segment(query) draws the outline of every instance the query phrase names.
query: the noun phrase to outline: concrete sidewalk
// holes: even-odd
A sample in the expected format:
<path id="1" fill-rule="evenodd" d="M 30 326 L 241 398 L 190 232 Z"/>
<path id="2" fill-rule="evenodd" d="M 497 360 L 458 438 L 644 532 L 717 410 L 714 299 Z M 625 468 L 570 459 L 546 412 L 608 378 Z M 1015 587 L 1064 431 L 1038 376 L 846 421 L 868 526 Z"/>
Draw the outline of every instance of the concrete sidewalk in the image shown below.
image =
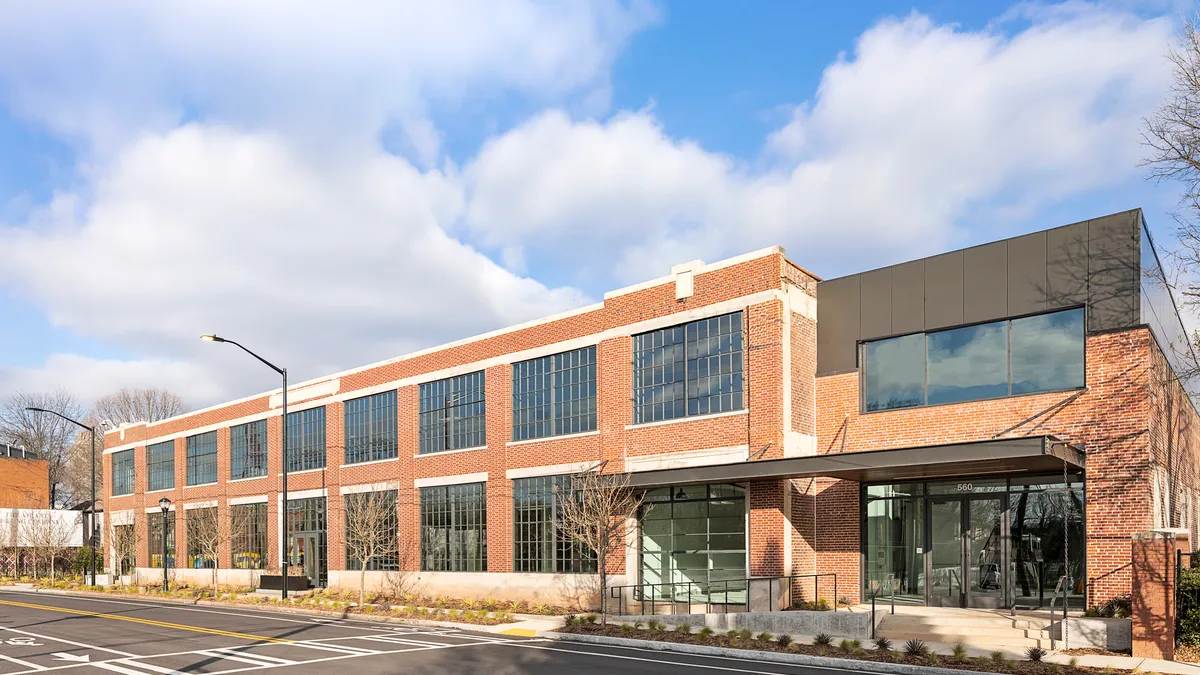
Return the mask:
<path id="1" fill-rule="evenodd" d="M 1073 657 L 1078 659 L 1077 665 L 1099 668 L 1111 667 L 1115 670 L 1129 670 L 1138 669 L 1143 672 L 1150 673 L 1154 672 L 1167 674 L 1200 675 L 1200 664 L 1133 657 L 1119 656 L 1087 655 Z M 1071 655 L 1057 653 L 1045 658 L 1047 662 L 1066 664 L 1072 659 Z"/>

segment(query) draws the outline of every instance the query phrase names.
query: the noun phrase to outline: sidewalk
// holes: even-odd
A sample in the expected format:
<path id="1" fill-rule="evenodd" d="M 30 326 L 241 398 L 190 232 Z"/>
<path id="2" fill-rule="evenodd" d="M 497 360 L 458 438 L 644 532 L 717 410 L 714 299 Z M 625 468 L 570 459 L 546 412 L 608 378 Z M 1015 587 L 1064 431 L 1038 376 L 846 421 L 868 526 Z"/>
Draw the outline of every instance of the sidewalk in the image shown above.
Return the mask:
<path id="1" fill-rule="evenodd" d="M 1166 674 L 1200 675 L 1200 664 L 1121 656 L 1081 655 L 1076 657 L 1080 666 L 1132 670 L 1136 668 L 1143 672 L 1150 673 L 1154 672 Z M 1066 665 L 1073 656 L 1055 653 L 1044 660 L 1048 662 Z"/>

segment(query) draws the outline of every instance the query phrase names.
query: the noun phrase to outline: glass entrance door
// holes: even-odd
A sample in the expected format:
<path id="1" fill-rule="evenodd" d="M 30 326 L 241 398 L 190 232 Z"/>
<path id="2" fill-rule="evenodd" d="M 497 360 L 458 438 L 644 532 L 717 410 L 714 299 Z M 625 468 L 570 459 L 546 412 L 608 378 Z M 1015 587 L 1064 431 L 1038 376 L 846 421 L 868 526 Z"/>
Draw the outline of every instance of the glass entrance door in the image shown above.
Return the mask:
<path id="1" fill-rule="evenodd" d="M 1004 520 L 1003 497 L 934 498 L 929 501 L 930 525 L 930 550 L 927 560 L 927 574 L 930 580 L 928 604 L 935 606 L 998 608 L 1003 606 L 1005 585 L 1004 572 Z"/>
<path id="2" fill-rule="evenodd" d="M 290 565 L 304 570 L 304 574 L 316 585 L 319 581 L 317 535 L 312 533 L 299 533 L 290 535 L 291 542 L 290 551 Z"/>

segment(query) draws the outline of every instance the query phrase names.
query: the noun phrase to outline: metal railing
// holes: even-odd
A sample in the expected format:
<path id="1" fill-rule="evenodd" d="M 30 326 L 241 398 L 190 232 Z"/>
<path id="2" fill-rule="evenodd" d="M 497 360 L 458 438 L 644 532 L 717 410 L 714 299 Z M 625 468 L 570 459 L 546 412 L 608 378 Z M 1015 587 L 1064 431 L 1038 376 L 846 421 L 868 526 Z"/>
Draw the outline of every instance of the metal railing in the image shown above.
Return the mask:
<path id="1" fill-rule="evenodd" d="M 1060 625 L 1060 634 L 1064 643 L 1064 649 L 1067 642 L 1067 602 L 1068 578 L 1065 574 L 1059 580 L 1056 584 L 1050 603 L 1049 607 L 1052 618 L 1054 613 L 1054 603 L 1059 597 L 1061 592 L 1063 603 L 1063 614 L 1062 621 Z M 1051 651 L 1055 650 L 1055 641 L 1052 627 L 1053 619 L 1051 619 L 1050 644 Z"/>
<path id="2" fill-rule="evenodd" d="M 884 584 L 888 586 L 890 597 L 890 614 L 895 614 L 895 593 L 896 583 L 894 574 L 890 573 L 884 577 L 882 583 L 877 583 L 872 591 L 871 598 L 871 636 L 873 640 L 876 636 L 876 623 L 875 619 L 876 605 L 876 599 Z"/>
<path id="3" fill-rule="evenodd" d="M 749 578 L 701 582 L 682 582 L 650 583 L 612 587 L 609 596 L 618 601 L 616 615 L 630 615 L 635 606 L 639 615 L 657 615 L 661 607 L 671 614 L 681 613 L 692 614 L 701 605 L 704 609 L 703 613 L 722 613 L 756 611 L 781 611 L 781 603 L 785 609 L 795 609 L 799 600 L 796 596 L 801 580 L 813 579 L 812 603 L 816 607 L 820 598 L 820 579 L 827 577 L 832 578 L 834 600 L 830 606 L 833 611 L 837 610 L 838 586 L 836 573 L 815 574 Z M 766 598 L 765 602 L 752 602 L 759 597 Z M 761 604 L 765 609 L 759 610 L 751 606 Z M 765 595 L 758 594 L 765 589 Z M 786 597 L 786 603 L 779 602 Z M 686 611 L 678 611 L 682 606 Z"/>

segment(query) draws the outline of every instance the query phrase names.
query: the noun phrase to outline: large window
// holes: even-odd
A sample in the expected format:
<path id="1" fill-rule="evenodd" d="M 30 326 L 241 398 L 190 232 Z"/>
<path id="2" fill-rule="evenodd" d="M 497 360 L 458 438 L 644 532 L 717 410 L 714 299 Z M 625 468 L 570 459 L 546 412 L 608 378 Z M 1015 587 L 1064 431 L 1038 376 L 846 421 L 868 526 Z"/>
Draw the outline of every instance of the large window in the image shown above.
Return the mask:
<path id="1" fill-rule="evenodd" d="M 315 408 L 289 413 L 287 417 L 287 454 L 289 471 L 298 471 L 323 468 L 326 466 L 326 430 L 325 407 Z"/>
<path id="2" fill-rule="evenodd" d="M 514 572 L 594 573 L 596 569 L 596 558 L 594 553 L 565 535 L 562 528 L 562 500 L 578 498 L 572 487 L 572 478 L 568 475 L 560 475 L 513 480 L 514 517 Z"/>
<path id="3" fill-rule="evenodd" d="M 174 466 L 175 452 L 175 445 L 173 440 L 148 446 L 146 452 L 147 462 L 147 491 L 175 488 L 175 470 Z"/>
<path id="4" fill-rule="evenodd" d="M 486 445 L 485 402 L 485 381 L 484 370 L 423 384 L 419 388 L 419 453 L 424 454 L 449 450 L 480 447 Z"/>
<path id="5" fill-rule="evenodd" d="M 485 482 L 460 485 L 422 488 L 420 494 L 421 543 L 421 570 L 426 571 L 463 571 L 478 572 L 487 571 L 486 492 Z"/>
<path id="6" fill-rule="evenodd" d="M 513 440 L 517 441 L 559 435 L 592 431 L 596 429 L 596 347 L 585 348 L 521 362 L 513 364 Z"/>
<path id="7" fill-rule="evenodd" d="M 742 313 L 738 312 L 634 336 L 634 422 L 642 423 L 743 409 L 743 336 Z"/>
<path id="8" fill-rule="evenodd" d="M 218 509 L 213 507 L 186 510 L 187 567 L 195 569 L 207 568 L 211 569 L 216 567 L 216 551 L 221 535 L 218 519 Z"/>
<path id="9" fill-rule="evenodd" d="M 217 482 L 217 431 L 212 431 L 187 438 L 186 453 L 186 463 L 187 485 L 199 485 Z"/>
<path id="10" fill-rule="evenodd" d="M 862 390 L 864 411 L 872 411 L 995 398 L 1020 394 L 1076 389 L 1084 386 L 1084 355 L 1085 351 L 1084 310 L 1080 308 L 1029 317 L 867 342 L 863 345 Z"/>
<path id="11" fill-rule="evenodd" d="M 400 570 L 398 531 L 399 526 L 397 490 L 379 492 L 353 493 L 344 495 L 346 558 L 346 570 L 362 570 L 361 558 L 370 556 L 366 566 L 366 570 L 385 571 Z"/>
<path id="12" fill-rule="evenodd" d="M 113 544 L 119 548 L 113 552 L 117 555 L 118 575 L 127 575 L 136 568 L 136 536 L 133 523 L 126 525 L 117 525 L 113 527 Z"/>
<path id="13" fill-rule="evenodd" d="M 135 486 L 135 474 L 133 449 L 112 453 L 112 495 L 116 496 L 132 494 Z"/>
<path id="14" fill-rule="evenodd" d="M 150 560 L 150 567 L 157 568 L 163 568 L 163 526 L 164 516 L 161 511 L 147 513 L 147 522 L 148 532 L 147 543 Z M 166 565 L 169 569 L 175 567 L 175 511 L 169 511 L 166 515 L 166 552 L 167 556 Z"/>
<path id="15" fill-rule="evenodd" d="M 232 567 L 240 569 L 263 569 L 267 564 L 267 505 L 263 503 L 230 506 L 230 534 Z"/>
<path id="16" fill-rule="evenodd" d="M 747 554 L 745 488 L 735 484 L 716 484 L 663 487 L 647 491 L 643 505 L 639 508 L 641 579 L 645 593 L 659 599 L 706 601 L 725 604 L 742 604 L 746 603 Z"/>
<path id="17" fill-rule="evenodd" d="M 266 419 L 254 422 L 235 426 L 230 429 L 231 468 L 230 479 L 241 479 L 265 476 L 267 471 L 268 440 Z"/>
<path id="18" fill-rule="evenodd" d="M 350 400 L 345 402 L 345 463 L 349 464 L 395 458 L 398 456 L 397 441 L 397 407 L 396 390 Z"/>

